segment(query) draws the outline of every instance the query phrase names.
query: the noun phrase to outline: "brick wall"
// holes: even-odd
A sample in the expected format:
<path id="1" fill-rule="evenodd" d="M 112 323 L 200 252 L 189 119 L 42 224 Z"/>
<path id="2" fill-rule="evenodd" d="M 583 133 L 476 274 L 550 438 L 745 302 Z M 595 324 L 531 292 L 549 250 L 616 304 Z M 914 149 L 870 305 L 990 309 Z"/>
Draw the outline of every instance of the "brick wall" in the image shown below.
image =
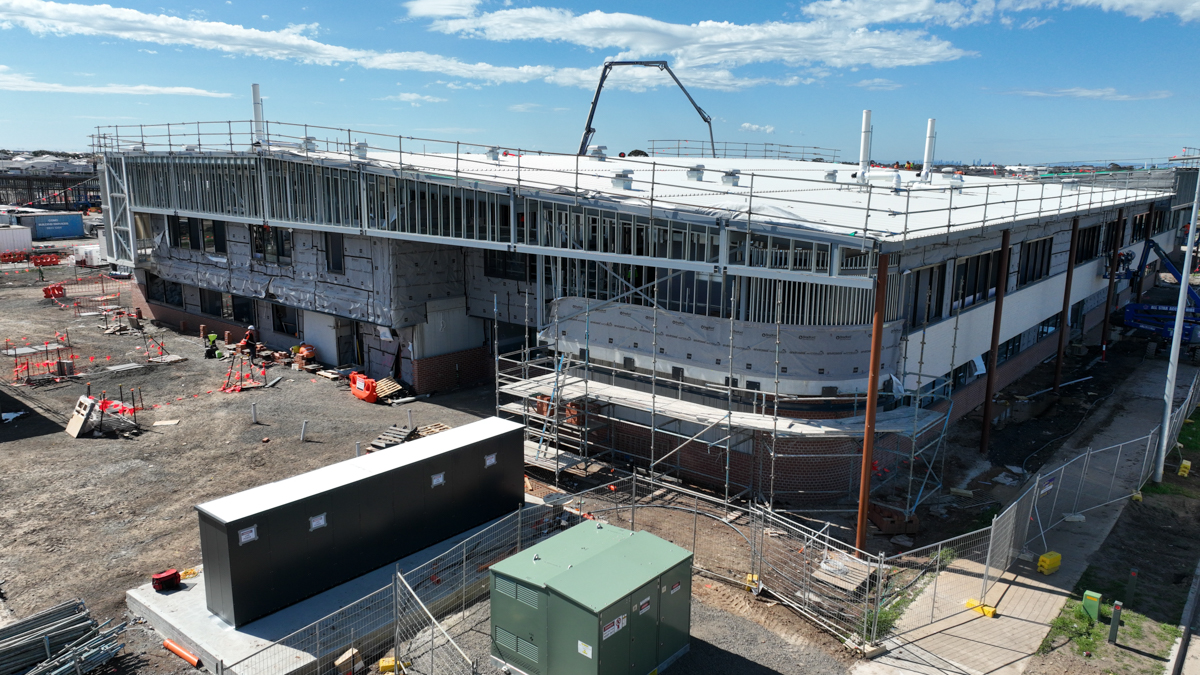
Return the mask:
<path id="1" fill-rule="evenodd" d="M 494 359 L 488 347 L 484 346 L 413 361 L 413 389 L 422 394 L 437 391 L 446 391 L 459 387 L 470 386 L 491 380 L 494 363 Z"/>

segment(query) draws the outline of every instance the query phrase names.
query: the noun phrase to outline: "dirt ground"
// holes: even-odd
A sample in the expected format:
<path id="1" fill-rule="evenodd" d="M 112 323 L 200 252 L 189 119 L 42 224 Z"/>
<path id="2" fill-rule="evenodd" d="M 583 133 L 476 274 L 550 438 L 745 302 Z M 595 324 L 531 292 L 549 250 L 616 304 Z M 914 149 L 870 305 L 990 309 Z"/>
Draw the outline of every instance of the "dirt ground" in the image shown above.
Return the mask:
<path id="1" fill-rule="evenodd" d="M 439 422 L 455 427 L 493 413 L 494 399 L 491 387 L 456 392 L 398 407 L 365 404 L 329 380 L 280 367 L 267 369 L 267 378 L 285 377 L 276 388 L 230 394 L 219 392 L 228 364 L 204 359 L 200 338 L 152 328 L 170 352 L 188 358 L 185 362 L 114 373 L 102 370 L 109 364 L 143 362 L 141 337 L 103 335 L 94 318 L 79 318 L 44 299 L 36 273 L 0 275 L 0 338 L 26 338 L 37 344 L 69 329 L 77 364 L 104 363 L 81 378 L 36 388 L 11 386 L 11 360 L 5 358 L 0 403 L 4 411 L 27 410 L 28 414 L 0 427 L 0 578 L 5 599 L 0 602 L 0 620 L 24 615 L 69 598 L 82 597 L 97 618 L 123 615 L 125 590 L 146 582 L 151 574 L 173 567 L 183 569 L 201 563 L 194 505 L 247 488 L 288 477 L 355 456 L 355 440 L 365 446 L 391 424 L 404 424 L 410 407 L 417 425 Z M 93 392 L 138 389 L 147 410 L 137 414 L 146 431 L 132 439 L 70 438 L 62 426 L 90 381 Z M 75 275 L 71 269 L 47 268 L 48 281 Z M 250 402 L 257 402 L 259 425 L 250 424 Z M 308 420 L 307 442 L 299 442 L 301 420 Z M 149 426 L 158 420 L 180 420 L 177 426 Z"/>

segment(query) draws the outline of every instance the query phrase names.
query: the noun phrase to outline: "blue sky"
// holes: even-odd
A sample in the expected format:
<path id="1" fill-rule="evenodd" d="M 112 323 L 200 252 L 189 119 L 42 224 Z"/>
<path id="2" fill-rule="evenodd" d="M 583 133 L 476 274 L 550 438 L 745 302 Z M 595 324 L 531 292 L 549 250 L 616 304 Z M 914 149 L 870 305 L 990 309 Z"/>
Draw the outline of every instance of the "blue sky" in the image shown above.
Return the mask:
<path id="1" fill-rule="evenodd" d="M 0 147 L 83 149 L 94 126 L 250 118 L 250 83 L 262 84 L 267 119 L 564 152 L 576 149 L 601 63 L 608 59 L 666 59 L 713 119 L 716 140 L 838 147 L 844 157 L 856 156 L 862 108 L 874 110 L 876 160 L 919 159 L 927 117 L 938 118 L 938 158 L 1008 163 L 1165 157 L 1200 142 L 1196 120 L 1200 0 L 817 0 L 813 2 L 531 2 L 527 0 L 421 0 L 389 2 L 116 1 L 114 5 L 0 0 Z M 703 138 L 704 125 L 666 75 L 647 68 L 615 71 L 599 104 L 594 141 L 616 151 L 644 147 L 647 139 Z"/>

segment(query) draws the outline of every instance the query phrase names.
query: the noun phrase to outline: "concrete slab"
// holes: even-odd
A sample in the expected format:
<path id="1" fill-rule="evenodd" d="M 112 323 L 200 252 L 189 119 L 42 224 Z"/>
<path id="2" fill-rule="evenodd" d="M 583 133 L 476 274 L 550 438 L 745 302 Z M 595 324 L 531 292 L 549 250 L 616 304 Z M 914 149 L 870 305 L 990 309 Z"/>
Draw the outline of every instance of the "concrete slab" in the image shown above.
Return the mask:
<path id="1" fill-rule="evenodd" d="M 389 585 L 393 571 L 398 567 L 402 570 L 413 569 L 446 552 L 465 539 L 496 523 L 491 521 L 263 618 L 236 629 L 207 610 L 203 570 L 196 576 L 181 583 L 180 589 L 166 593 L 155 592 L 149 583 L 126 592 L 126 603 L 132 614 L 143 618 L 165 639 L 173 640 L 201 658 L 201 666 L 216 674 L 219 664 L 230 665 L 247 658 L 283 638 Z M 296 669 L 314 661 L 314 656 L 294 649 Z M 526 503 L 537 504 L 543 501 L 526 495 Z M 237 675 L 254 675 L 240 667 Z"/>

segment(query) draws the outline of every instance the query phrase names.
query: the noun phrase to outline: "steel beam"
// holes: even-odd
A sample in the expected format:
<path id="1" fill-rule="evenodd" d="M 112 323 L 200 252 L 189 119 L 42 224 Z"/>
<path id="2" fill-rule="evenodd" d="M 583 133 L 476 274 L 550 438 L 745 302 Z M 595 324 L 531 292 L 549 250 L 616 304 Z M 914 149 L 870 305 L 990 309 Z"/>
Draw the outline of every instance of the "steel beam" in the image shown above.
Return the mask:
<path id="1" fill-rule="evenodd" d="M 1070 332 L 1068 323 L 1071 304 L 1071 297 L 1073 278 L 1078 241 L 1079 227 L 1079 218 L 1075 216 L 1072 220 L 1071 234 L 1062 310 L 1060 316 L 1059 336 L 1056 362 L 1053 383 L 1053 392 L 1058 395 L 1061 387 L 1063 363 L 1066 344 Z"/>
<path id="2" fill-rule="evenodd" d="M 884 316 L 886 311 L 887 279 L 889 259 L 888 254 L 881 254 L 878 259 L 873 324 L 865 418 L 863 449 L 861 464 L 858 512 L 856 538 L 856 554 L 861 552 L 865 547 L 867 512 L 870 495 L 870 485 L 879 383 L 880 362 L 882 354 L 882 336 L 884 329 Z"/>

